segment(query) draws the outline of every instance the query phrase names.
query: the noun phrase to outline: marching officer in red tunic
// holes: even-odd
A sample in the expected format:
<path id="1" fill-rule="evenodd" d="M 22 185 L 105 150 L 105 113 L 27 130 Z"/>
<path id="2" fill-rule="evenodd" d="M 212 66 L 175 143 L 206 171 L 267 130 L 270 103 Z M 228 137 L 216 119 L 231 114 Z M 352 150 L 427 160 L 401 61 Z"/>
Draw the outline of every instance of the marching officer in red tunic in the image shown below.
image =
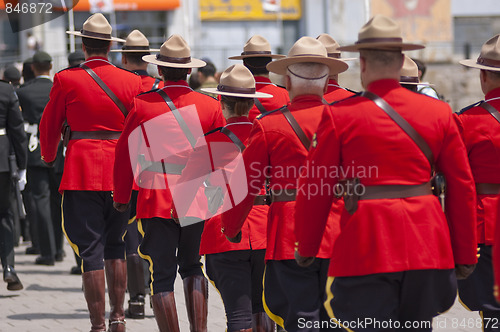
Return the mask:
<path id="1" fill-rule="evenodd" d="M 262 195 L 260 201 L 255 203 L 242 228 L 241 242 L 237 243 L 230 243 L 221 232 L 220 213 L 224 207 L 223 202 L 212 208 L 213 216 L 205 222 L 200 247 L 200 254 L 205 255 L 207 276 L 213 281 L 223 300 L 227 319 L 227 331 L 250 331 L 270 332 L 275 330 L 274 324 L 265 313 L 262 303 L 262 279 L 265 265 L 264 260 L 266 244 L 266 234 L 268 207 Z M 254 103 L 254 98 L 272 98 L 272 95 L 256 92 L 254 76 L 244 65 L 233 65 L 222 73 L 219 86 L 215 88 L 204 88 L 204 92 L 220 95 L 222 111 L 226 119 L 227 125 L 206 134 L 205 139 L 189 156 L 189 160 L 178 183 L 188 183 L 185 187 L 177 189 L 174 194 L 184 198 L 190 206 L 192 199 L 204 181 L 221 189 L 222 194 L 226 193 L 227 183 L 216 177 L 223 171 L 227 178 L 238 175 L 238 168 L 229 167 L 241 158 L 241 152 L 245 149 L 252 125 L 247 116 Z M 231 192 L 233 197 L 238 196 L 236 192 L 241 187 L 232 187 Z M 177 212 L 182 211 L 177 204 Z M 184 211 L 192 209 L 184 207 Z"/>
<path id="2" fill-rule="evenodd" d="M 248 145 L 243 154 L 247 178 L 248 194 L 242 203 L 222 215 L 222 224 L 224 235 L 233 241 L 238 239 L 243 225 L 264 182 L 268 177 L 272 199 L 268 216 L 266 262 L 264 281 L 264 307 L 270 317 L 289 332 L 298 331 L 320 331 L 317 327 L 310 329 L 303 329 L 300 324 L 301 320 L 312 321 L 321 321 L 326 314 L 320 314 L 324 292 L 328 262 L 331 250 L 331 239 L 334 233 L 333 224 L 325 231 L 317 261 L 312 266 L 305 268 L 299 267 L 294 259 L 295 240 L 293 222 L 297 179 L 306 156 L 310 140 L 319 123 L 324 107 L 322 97 L 326 89 L 328 76 L 347 70 L 347 64 L 340 60 L 327 57 L 326 48 L 316 39 L 309 37 L 303 37 L 296 42 L 289 52 L 287 57 L 268 64 L 268 70 L 286 76 L 286 85 L 292 101 L 289 107 L 270 112 L 255 119 Z"/>
<path id="3" fill-rule="evenodd" d="M 103 15 L 98 13 L 91 16 L 84 24 L 82 32 L 67 32 L 82 37 L 82 48 L 85 54 L 86 61 L 78 67 L 71 67 L 56 74 L 48 103 L 44 111 L 40 124 L 40 142 L 42 159 L 50 165 L 54 162 L 64 122 L 69 126 L 65 129 L 65 137 L 68 141 L 63 176 L 60 187 L 63 197 L 63 229 L 72 247 L 82 259 L 82 274 L 85 298 L 89 309 L 92 331 L 105 331 L 105 282 L 104 273 L 106 273 L 110 303 L 110 331 L 125 331 L 124 309 L 123 305 L 126 287 L 126 269 L 124 236 L 129 214 L 113 210 L 112 194 L 113 186 L 112 170 L 116 143 L 123 128 L 125 118 L 132 105 L 133 97 L 141 92 L 141 80 L 137 75 L 116 67 L 106 60 L 112 41 L 124 41 L 111 36 L 111 27 Z"/>
<path id="4" fill-rule="evenodd" d="M 353 95 L 354 93 L 344 88 L 339 85 L 338 74 L 336 74 L 329 77 L 327 90 L 323 97 L 326 102 L 330 103 L 344 99 Z M 341 46 L 329 35 L 324 33 L 315 38 L 318 40 L 326 47 L 328 53 L 328 57 L 339 59 L 345 61 L 354 60 L 354 58 L 341 58 L 341 52 L 337 49 Z"/>
<path id="5" fill-rule="evenodd" d="M 449 107 L 446 103 L 414 93 L 400 86 L 399 81 L 403 58 L 401 51 L 422 48 L 423 46 L 402 42 L 400 27 L 388 17 L 375 16 L 363 26 L 355 45 L 340 47 L 340 51 L 360 51 L 361 80 L 367 92 L 334 104 L 329 111 L 324 112 L 299 182 L 297 202 L 295 208 L 295 233 L 298 241 L 297 262 L 304 267 L 314 261 L 332 203 L 342 195 L 345 204 L 340 221 L 341 230 L 335 242 L 330 263 L 326 307 L 330 317 L 339 325 L 350 330 L 377 331 L 410 327 L 420 330 L 431 330 L 432 318 L 452 306 L 456 295 L 456 277 L 463 278 L 469 274 L 477 261 L 475 243 L 475 200 L 474 185 L 465 149 Z M 432 193 L 429 181 L 434 167 L 447 178 L 446 215 L 438 200 Z M 337 171 L 323 177 L 319 171 L 324 168 Z M 424 324 L 417 327 L 410 325 L 416 320 Z"/>
<path id="6" fill-rule="evenodd" d="M 145 315 L 145 291 L 144 268 L 144 261 L 138 254 L 138 248 L 142 238 L 138 230 L 136 219 L 136 209 L 138 190 L 138 186 L 134 184 L 131 200 L 130 208 L 130 216 L 125 237 L 127 260 L 127 288 L 130 296 L 129 305 L 125 313 L 127 317 L 135 319 L 143 319 Z M 150 49 L 149 42 L 147 38 L 138 30 L 133 30 L 127 37 L 124 45 L 121 50 L 113 50 L 109 52 L 121 52 L 123 68 L 136 73 L 141 79 L 144 92 L 164 87 L 164 85 L 161 79 L 151 77 L 147 71 L 148 63 L 141 59 L 144 55 L 150 55 L 150 52 L 158 52 L 160 49 Z"/>
<path id="7" fill-rule="evenodd" d="M 277 86 L 269 80 L 269 72 L 265 66 L 270 63 L 275 59 L 279 59 L 284 57 L 284 55 L 272 54 L 270 44 L 265 38 L 260 35 L 253 35 L 244 46 L 242 55 L 229 57 L 230 60 L 243 60 L 243 64 L 251 71 L 254 76 L 256 84 L 256 91 L 273 95 L 273 98 L 255 99 L 255 103 L 249 114 L 249 118 L 252 122 L 260 114 L 277 109 L 288 104 L 289 100 L 288 92 L 284 89 Z"/>
<path id="8" fill-rule="evenodd" d="M 485 100 L 469 106 L 460 111 L 455 118 L 465 144 L 476 186 L 477 202 L 477 225 L 478 263 L 473 273 L 467 279 L 458 281 L 459 295 L 461 301 L 467 309 L 481 312 L 484 331 L 500 330 L 500 306 L 495 300 L 493 293 L 494 279 L 492 261 L 492 248 L 494 244 L 495 227 L 500 221 L 499 209 L 500 197 L 500 168 L 498 151 L 500 150 L 500 104 L 500 34 L 488 40 L 483 46 L 479 58 L 460 61 L 462 65 L 473 68 L 480 69 L 480 81 L 482 90 L 485 95 Z"/>
<path id="9" fill-rule="evenodd" d="M 170 188 L 174 187 L 186 163 L 188 153 L 196 143 L 196 139 L 205 133 L 225 124 L 218 102 L 213 98 L 194 91 L 188 86 L 186 79 L 192 68 L 204 67 L 205 62 L 191 57 L 189 45 L 178 35 L 173 35 L 161 46 L 159 54 L 144 56 L 144 61 L 158 65 L 158 70 L 166 85 L 162 89 L 154 90 L 137 96 L 134 101 L 134 112 L 127 118 L 124 130 L 117 145 L 114 173 L 115 183 L 114 196 L 115 208 L 122 211 L 129 205 L 134 179 L 139 187 L 137 203 L 137 219 L 140 219 L 139 228 L 144 235 L 138 253 L 150 263 L 152 304 L 160 331 L 179 331 L 173 288 L 178 266 L 184 285 L 184 290 L 191 331 L 207 331 L 207 281 L 202 273 L 199 251 L 199 244 L 204 223 L 196 223 L 181 228 L 174 216 L 174 206 Z"/>

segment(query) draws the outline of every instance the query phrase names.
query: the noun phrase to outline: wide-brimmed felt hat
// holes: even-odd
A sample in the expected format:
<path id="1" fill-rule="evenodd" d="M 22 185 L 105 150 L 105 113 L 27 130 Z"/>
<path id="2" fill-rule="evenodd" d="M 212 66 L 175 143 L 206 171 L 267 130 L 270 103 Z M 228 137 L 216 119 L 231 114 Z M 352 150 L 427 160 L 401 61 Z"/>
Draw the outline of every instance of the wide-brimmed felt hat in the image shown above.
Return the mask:
<path id="1" fill-rule="evenodd" d="M 402 34 L 400 26 L 390 18 L 382 15 L 376 15 L 369 20 L 360 30 L 358 34 L 358 40 L 352 45 L 342 46 L 337 49 L 340 51 L 356 52 L 362 49 L 393 50 L 398 50 L 405 51 L 421 49 L 425 47 L 424 45 L 408 43 L 403 42 Z"/>
<path id="2" fill-rule="evenodd" d="M 406 85 L 423 85 L 430 86 L 431 84 L 424 82 L 425 83 L 420 83 L 418 75 L 418 67 L 416 63 L 409 57 L 406 55 L 404 55 L 404 61 L 403 66 L 401 70 L 400 77 L 400 83 Z"/>
<path id="3" fill-rule="evenodd" d="M 311 37 L 302 37 L 292 46 L 286 58 L 280 59 L 270 63 L 265 67 L 270 71 L 282 75 L 286 75 L 288 67 L 293 64 L 300 63 L 319 63 L 328 66 L 329 70 L 329 75 L 334 75 L 345 71 L 348 69 L 348 65 L 343 60 L 328 57 L 327 51 L 324 45 L 318 40 Z M 311 77 L 307 79 L 320 79 Z"/>
<path id="4" fill-rule="evenodd" d="M 463 65 L 468 67 L 486 70 L 491 71 L 500 71 L 500 35 L 496 35 L 483 44 L 479 57 L 476 59 L 472 59 L 462 60 L 458 62 Z"/>
<path id="5" fill-rule="evenodd" d="M 273 59 L 281 58 L 285 57 L 284 55 L 272 54 L 271 49 L 269 42 L 265 38 L 260 35 L 254 35 L 248 40 L 244 46 L 243 51 L 240 56 L 232 56 L 227 59 L 234 60 L 241 60 L 245 58 L 258 57 L 269 57 Z"/>
<path id="6" fill-rule="evenodd" d="M 96 13 L 91 16 L 84 22 L 83 27 L 81 31 L 66 31 L 67 34 L 94 39 L 105 40 L 110 41 L 125 42 L 125 40 L 111 36 L 112 27 L 102 13 Z"/>
<path id="7" fill-rule="evenodd" d="M 121 50 L 112 50 L 109 52 L 135 53 L 159 52 L 159 49 L 150 49 L 149 42 L 145 35 L 138 30 L 133 30 L 127 37 L 123 46 Z"/>
<path id="8" fill-rule="evenodd" d="M 241 64 L 229 66 L 221 75 L 219 85 L 215 88 L 202 88 L 201 91 L 220 95 L 247 98 L 272 98 L 273 96 L 269 94 L 258 92 L 256 92 L 254 75 L 245 66 Z"/>
<path id="9" fill-rule="evenodd" d="M 190 52 L 190 48 L 184 39 L 180 35 L 174 34 L 169 37 L 162 45 L 160 49 L 160 53 L 155 55 L 146 55 L 141 58 L 146 62 L 162 66 L 176 68 L 198 68 L 203 67 L 207 64 L 200 59 L 192 58 Z"/>
<path id="10" fill-rule="evenodd" d="M 320 41 L 325 47 L 327 49 L 327 53 L 328 57 L 339 59 L 345 61 L 350 61 L 358 59 L 356 58 L 343 58 L 341 57 L 341 53 L 338 49 L 340 46 L 338 42 L 332 37 L 328 34 L 324 33 L 319 35 L 316 39 Z"/>

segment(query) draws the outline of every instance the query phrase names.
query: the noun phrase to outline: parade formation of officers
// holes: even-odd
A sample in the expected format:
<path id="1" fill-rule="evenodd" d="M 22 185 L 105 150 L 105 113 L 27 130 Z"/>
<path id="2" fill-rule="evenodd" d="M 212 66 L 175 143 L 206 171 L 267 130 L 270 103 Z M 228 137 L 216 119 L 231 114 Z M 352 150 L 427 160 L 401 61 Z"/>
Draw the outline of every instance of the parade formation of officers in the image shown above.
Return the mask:
<path id="1" fill-rule="evenodd" d="M 433 318 L 452 307 L 457 293 L 466 308 L 480 312 L 484 331 L 500 329 L 500 293 L 500 249 L 492 244 L 500 238 L 500 227 L 494 228 L 500 212 L 500 130 L 500 34 L 485 43 L 478 59 L 461 61 L 464 66 L 480 69 L 480 83 L 486 99 L 455 114 L 445 102 L 416 92 L 419 82 L 417 65 L 404 53 L 424 46 L 404 42 L 399 25 L 385 16 L 375 16 L 362 27 L 354 44 L 341 47 L 330 35 L 300 38 L 286 55 L 273 54 L 267 40 L 258 34 L 249 39 L 240 55 L 229 58 L 243 61 L 224 70 L 217 84 L 210 80 L 196 93 L 186 82 L 193 69 L 205 67 L 206 62 L 192 57 L 190 48 L 180 35 L 171 35 L 158 50 L 151 49 L 145 35 L 134 29 L 125 40 L 112 37 L 112 28 L 102 14 L 93 14 L 78 32 L 67 32 L 82 37 L 83 62 L 59 72 L 50 80 L 50 56 L 44 52 L 33 57 L 36 81 L 18 92 L 19 100 L 10 84 L 0 83 L 0 183 L 10 189 L 8 157 L 11 145 L 21 177 L 27 173 L 44 246 L 37 263 L 51 265 L 62 249 L 62 231 L 78 257 L 92 331 L 126 331 L 125 317 L 143 319 L 146 293 L 144 270 L 148 271 L 152 307 L 160 332 L 180 331 L 173 286 L 178 271 L 183 281 L 186 308 L 191 331 L 207 331 L 208 277 L 219 292 L 225 307 L 228 331 L 328 331 L 337 329 L 371 331 L 410 329 L 431 331 Z M 23 288 L 14 268 L 8 191 L 1 191 L 2 265 L 9 290 Z M 340 51 L 359 52 L 361 83 L 365 91 L 357 93 L 339 86 L 338 75 L 349 68 Z M 64 168 L 58 191 L 62 194 L 62 212 L 49 214 L 46 209 L 59 203 L 46 192 L 58 182 L 53 166 L 65 151 Z M 123 70 L 107 61 L 112 41 L 124 42 L 121 52 Z M 148 75 L 147 64 L 157 65 L 159 80 Z M 110 305 L 108 325 L 105 316 L 106 282 Z M 283 78 L 280 87 L 270 81 L 270 72 Z M 130 298 L 125 310 L 126 289 Z M 205 255 L 205 272 L 200 260 Z"/>

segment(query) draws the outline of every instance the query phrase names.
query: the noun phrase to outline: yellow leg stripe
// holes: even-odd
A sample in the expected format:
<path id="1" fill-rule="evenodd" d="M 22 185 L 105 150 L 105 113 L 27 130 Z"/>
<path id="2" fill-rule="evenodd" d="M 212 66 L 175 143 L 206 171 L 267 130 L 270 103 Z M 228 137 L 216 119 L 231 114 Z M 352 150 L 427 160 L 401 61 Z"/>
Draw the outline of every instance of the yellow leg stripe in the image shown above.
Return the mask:
<path id="1" fill-rule="evenodd" d="M 65 227 L 65 223 L 63 206 L 64 198 L 64 193 L 63 191 L 61 202 L 61 224 L 62 230 L 67 240 L 71 247 L 78 256 L 80 256 L 79 251 L 79 247 L 78 249 L 77 245 L 72 242 L 67 234 Z M 81 267 L 83 273 L 83 261 Z"/>
<path id="2" fill-rule="evenodd" d="M 265 298 L 265 278 L 267 267 L 266 265 L 263 276 L 263 282 L 262 280 L 263 286 L 263 291 L 262 296 L 263 306 L 265 311 L 270 318 L 277 324 L 284 328 L 284 319 L 281 317 L 271 312 L 271 311 L 268 307 Z"/>
<path id="3" fill-rule="evenodd" d="M 136 222 L 136 216 L 132 217 L 132 218 L 128 220 L 128 224 L 132 224 L 135 220 Z"/>
<path id="4" fill-rule="evenodd" d="M 481 327 L 483 332 L 484 332 L 484 316 L 483 311 L 479 311 L 479 314 L 481 319 L 482 325 Z"/>
<path id="5" fill-rule="evenodd" d="M 327 280 L 326 289 L 327 294 L 327 298 L 325 302 L 324 301 L 324 306 L 330 318 L 333 319 L 336 324 L 346 330 L 350 332 L 354 331 L 348 328 L 347 328 L 338 322 L 331 306 L 331 301 L 333 300 L 334 296 L 331 290 L 331 287 L 335 278 L 336 277 L 333 277 L 329 276 Z"/>
<path id="6" fill-rule="evenodd" d="M 203 273 L 208 281 L 210 282 L 215 289 L 219 295 L 222 301 L 224 305 L 224 302 L 222 296 L 220 292 L 216 286 L 213 280 L 210 279 L 207 274 L 204 268 L 203 267 L 205 266 L 202 266 L 202 269 Z M 227 314 L 225 314 L 226 318 L 226 327 L 225 331 L 227 332 Z M 203 255 L 204 259 L 205 263 L 206 261 L 206 255 Z"/>
<path id="7" fill-rule="evenodd" d="M 154 295 L 153 286 L 153 280 L 154 282 L 153 273 L 153 262 L 150 256 L 148 255 L 143 254 L 140 250 L 140 246 L 139 245 L 138 252 L 139 256 L 149 262 L 149 269 L 151 277 L 150 290 L 150 295 Z M 144 237 L 145 232 L 144 231 L 142 227 L 142 223 L 140 219 L 138 219 L 138 229 L 142 236 Z"/>
<path id="8" fill-rule="evenodd" d="M 472 312 L 474 310 L 472 310 L 461 300 L 459 292 L 457 290 L 457 294 L 458 300 L 465 309 Z"/>

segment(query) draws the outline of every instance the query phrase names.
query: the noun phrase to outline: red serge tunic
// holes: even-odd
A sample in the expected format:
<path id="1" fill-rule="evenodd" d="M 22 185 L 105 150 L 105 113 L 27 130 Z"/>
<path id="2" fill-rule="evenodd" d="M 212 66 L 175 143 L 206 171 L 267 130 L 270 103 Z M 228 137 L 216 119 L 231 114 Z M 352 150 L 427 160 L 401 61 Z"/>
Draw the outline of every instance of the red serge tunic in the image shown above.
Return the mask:
<path id="1" fill-rule="evenodd" d="M 345 99 L 355 94 L 341 87 L 336 80 L 332 79 L 329 79 L 327 90 L 323 97 L 328 103 L 330 103 L 344 99 Z"/>
<path id="2" fill-rule="evenodd" d="M 279 108 L 288 104 L 289 102 L 289 96 L 287 90 L 277 86 L 271 82 L 269 78 L 261 76 L 255 76 L 256 86 L 256 91 L 273 95 L 273 98 L 263 98 L 259 100 L 263 106 L 267 111 L 271 111 Z M 257 116 L 261 114 L 256 105 L 254 105 L 249 112 L 249 118 L 252 123 Z"/>
<path id="3" fill-rule="evenodd" d="M 273 192 L 278 192 L 297 188 L 297 180 L 306 157 L 307 151 L 284 116 L 279 110 L 258 118 L 254 121 L 248 145 L 243 154 L 247 179 L 248 195 L 241 204 L 222 214 L 222 225 L 224 229 L 224 234 L 230 237 L 236 236 L 239 231 L 252 207 L 253 201 L 265 181 L 267 175 L 270 179 L 270 187 Z M 294 225 L 294 211 L 295 201 L 275 202 L 270 207 L 268 216 L 267 233 L 266 260 L 283 260 L 294 259 L 295 244 Z M 295 98 L 288 108 L 310 140 L 318 126 L 324 107 L 321 96 L 309 95 L 302 95 Z M 316 256 L 322 258 L 330 258 L 334 235 L 337 231 L 333 222 L 327 225 L 321 244 L 321 248 Z"/>
<path id="4" fill-rule="evenodd" d="M 473 176 L 476 183 L 496 183 L 500 184 L 500 124 L 487 110 L 480 106 L 476 106 L 465 111 L 455 117 L 459 129 L 466 147 Z M 494 242 L 495 224 L 500 221 L 500 215 L 498 210 L 500 201 L 500 195 L 477 195 L 477 239 L 478 243 L 483 243 L 487 245 L 493 245 Z M 485 97 L 486 101 L 496 109 L 500 111 L 500 88 L 490 91 Z"/>
<path id="5" fill-rule="evenodd" d="M 397 199 L 360 200 L 358 210 L 351 216 L 344 208 L 340 222 L 341 232 L 335 242 L 329 272 L 329 276 L 354 276 L 422 269 L 453 269 L 455 264 L 476 264 L 475 192 L 473 180 L 464 146 L 448 105 L 443 102 L 410 91 L 400 86 L 396 80 L 387 79 L 372 82 L 367 89 L 383 98 L 420 133 L 432 150 L 436 161 L 436 169 L 444 173 L 447 181 L 446 216 L 442 211 L 437 198 L 431 195 Z M 299 181 L 300 186 L 307 185 L 333 187 L 344 172 L 346 178 L 359 177 L 362 184 L 367 186 L 382 185 L 417 185 L 429 181 L 431 168 L 425 156 L 407 134 L 382 110 L 371 101 L 361 96 L 337 103 L 324 113 L 314 142 L 307 159 L 309 167 Z M 318 250 L 333 196 L 329 193 L 306 196 L 300 192 L 296 203 L 296 235 L 299 242 L 299 253 L 304 256 L 314 256 Z M 338 176 L 333 172 L 329 177 L 316 177 L 312 166 L 318 168 L 323 166 L 338 170 Z"/>
<path id="6" fill-rule="evenodd" d="M 129 202 L 134 181 L 134 173 L 129 152 L 129 145 L 134 146 L 146 137 L 137 134 L 143 128 L 149 129 L 149 124 L 154 127 L 154 118 L 161 118 L 171 112 L 160 94 L 153 91 L 137 96 L 134 100 L 134 109 L 126 119 L 125 127 L 117 145 L 114 172 L 115 185 L 113 198 L 115 202 L 124 203 Z M 163 89 L 171 99 L 181 114 L 186 114 L 189 110 L 194 110 L 198 123 L 201 127 L 202 134 L 225 124 L 219 104 L 215 99 L 192 90 L 184 80 L 175 82 L 167 81 Z M 137 219 L 156 217 L 170 219 L 173 206 L 172 196 L 169 187 L 174 184 L 180 175 L 165 174 L 146 171 L 140 176 L 139 191 L 137 203 Z M 161 121 L 152 129 L 153 134 L 148 133 L 147 138 L 152 151 L 162 153 L 172 148 L 173 144 L 179 141 L 186 142 L 185 146 L 189 146 L 182 131 L 173 131 L 179 127 L 175 124 L 176 128 L 163 127 Z M 189 148 L 184 151 L 176 151 L 172 162 L 181 165 L 186 164 Z M 163 187 L 156 187 L 151 183 L 163 183 Z M 146 153 L 145 158 L 150 161 L 150 155 Z M 192 129 L 190 121 L 187 125 Z M 193 130 L 193 135 L 198 135 Z"/>
<path id="7" fill-rule="evenodd" d="M 44 110 L 40 124 L 40 142 L 42 159 L 49 163 L 56 158 L 57 149 L 61 139 L 61 130 L 65 119 L 73 131 L 122 131 L 124 125 L 125 117 L 120 110 L 84 69 L 77 67 L 72 67 L 59 72 L 54 77 L 54 82 L 50 95 L 50 99 Z M 74 190 L 109 191 L 113 190 L 113 179 L 112 174 L 117 140 L 78 139 L 69 141 L 66 154 L 64 171 L 59 191 Z M 116 67 L 102 57 L 90 57 L 85 63 L 95 72 L 116 95 L 129 110 L 132 105 L 133 97 L 141 92 L 142 87 L 140 77 L 130 72 Z"/>
<path id="8" fill-rule="evenodd" d="M 229 242 L 221 231 L 221 218 L 220 214 L 213 217 L 205 221 L 205 223 L 200 245 L 200 254 L 211 254 L 237 250 L 260 249 L 266 249 L 266 234 L 267 216 L 269 208 L 267 205 L 255 205 L 251 210 L 242 227 L 242 238 L 240 243 L 233 243 Z M 225 142 L 233 144 L 233 142 L 223 133 L 219 129 L 205 136 L 209 155 L 212 156 L 215 169 L 224 168 L 228 161 L 234 159 L 235 152 L 239 154 L 239 149 L 235 146 L 234 150 L 229 150 L 222 156 L 220 151 L 212 151 L 222 147 L 216 143 Z M 203 150 L 199 153 L 195 150 L 191 154 L 179 182 L 188 181 L 202 176 L 208 174 L 212 171 L 210 164 L 206 162 L 206 155 Z M 226 127 L 238 137 L 245 146 L 247 144 L 252 124 L 247 117 L 234 117 L 228 119 Z M 212 178 L 210 183 L 214 185 Z M 204 164 L 209 167 L 203 167 Z"/>

